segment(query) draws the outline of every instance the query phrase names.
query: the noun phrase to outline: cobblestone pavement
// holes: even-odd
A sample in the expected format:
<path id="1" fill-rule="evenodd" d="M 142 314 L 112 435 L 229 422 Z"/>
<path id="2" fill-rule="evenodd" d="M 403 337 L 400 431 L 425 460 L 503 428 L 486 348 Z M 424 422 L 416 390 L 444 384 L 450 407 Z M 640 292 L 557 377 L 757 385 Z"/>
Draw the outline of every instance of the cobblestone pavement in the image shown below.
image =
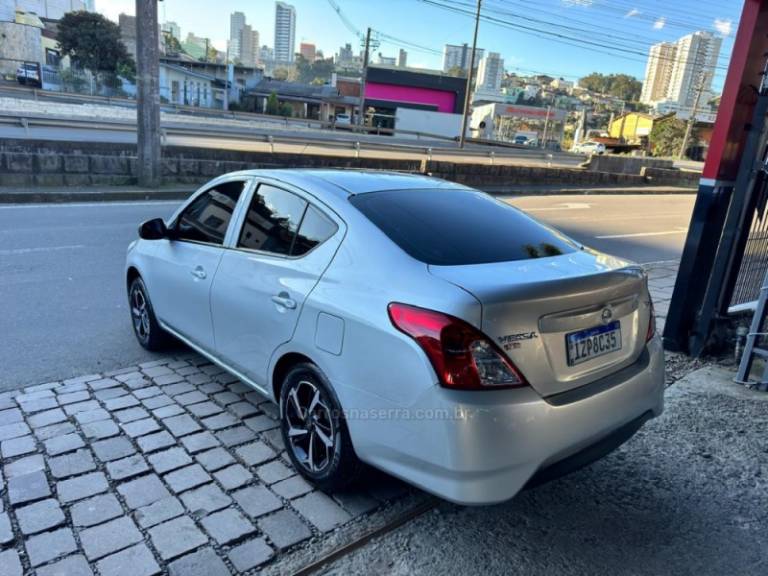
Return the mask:
<path id="1" fill-rule="evenodd" d="M 276 405 L 193 352 L 115 371 L 42 384 L 0 395 L 0 576 L 39 575 L 149 576 L 156 574 L 213 576 L 253 571 L 268 565 L 273 573 L 281 556 L 305 545 L 304 556 L 310 559 L 320 551 L 317 542 L 338 540 L 338 529 L 402 501 L 408 493 L 417 500 L 425 495 L 389 478 L 363 483 L 356 491 L 329 496 L 315 489 L 296 474 L 284 452 Z M 665 263 L 649 267 L 650 283 L 662 327 L 677 268 Z"/>
<path id="2" fill-rule="evenodd" d="M 402 483 L 387 480 L 356 492 L 329 496 L 314 489 L 296 474 L 284 452 L 275 405 L 197 355 L 189 354 L 182 358 L 169 358 L 118 371 L 43 384 L 0 395 L 0 451 L 3 457 L 0 478 L 0 576 L 35 574 L 42 576 L 89 574 L 139 576 L 158 574 L 211 576 L 248 571 L 274 561 L 277 555 L 375 510 L 408 491 Z"/>

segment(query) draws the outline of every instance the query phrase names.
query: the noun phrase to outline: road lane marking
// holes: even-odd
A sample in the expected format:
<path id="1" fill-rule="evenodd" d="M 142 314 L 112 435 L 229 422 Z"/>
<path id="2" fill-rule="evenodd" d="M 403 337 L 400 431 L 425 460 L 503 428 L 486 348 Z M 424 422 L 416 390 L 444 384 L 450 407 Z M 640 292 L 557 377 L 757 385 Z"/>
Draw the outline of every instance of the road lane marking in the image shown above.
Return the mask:
<path id="1" fill-rule="evenodd" d="M 687 228 L 679 228 L 675 230 L 652 232 L 647 232 L 623 234 L 607 235 L 594 236 L 598 239 L 612 239 L 629 238 L 644 237 L 670 235 L 687 233 Z"/>
<path id="2" fill-rule="evenodd" d="M 549 207 L 529 208 L 520 208 L 527 212 L 538 212 L 553 211 L 576 210 L 590 209 L 592 204 L 584 203 L 563 203 L 553 206 Z"/>
<path id="3" fill-rule="evenodd" d="M 7 249 L 0 249 L 0 255 L 16 255 L 40 252 L 45 252 L 63 250 L 81 249 L 87 247 L 84 245 L 64 245 L 62 246 L 41 247 L 29 248 Z"/>

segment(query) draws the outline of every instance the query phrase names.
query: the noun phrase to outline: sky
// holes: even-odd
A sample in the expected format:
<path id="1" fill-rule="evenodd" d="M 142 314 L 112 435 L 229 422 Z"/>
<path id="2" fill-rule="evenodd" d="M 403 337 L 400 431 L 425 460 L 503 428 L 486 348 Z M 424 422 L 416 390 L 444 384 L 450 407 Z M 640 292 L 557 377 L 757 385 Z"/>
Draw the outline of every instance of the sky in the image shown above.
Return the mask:
<path id="1" fill-rule="evenodd" d="M 724 38 L 713 84 L 715 90 L 721 89 L 742 7 L 742 0 L 483 0 L 483 15 L 495 21 L 481 21 L 477 47 L 502 54 L 507 71 L 521 74 L 542 73 L 573 80 L 592 72 L 630 74 L 642 80 L 649 46 L 660 41 L 673 41 L 696 30 L 708 30 Z M 408 66 L 441 69 L 443 44 L 472 43 L 474 0 L 334 0 L 354 28 L 364 33 L 369 26 L 379 33 L 380 46 L 374 51 L 395 57 L 401 47 L 408 50 Z M 229 33 L 229 15 L 234 11 L 244 12 L 248 24 L 259 31 L 262 44 L 273 45 L 275 1 L 270 0 L 164 0 L 160 4 L 159 21 L 175 21 L 180 25 L 183 39 L 188 32 L 210 38 L 217 48 L 224 51 Z M 291 0 L 297 11 L 296 43 L 312 42 L 329 57 L 348 41 L 357 50 L 361 43 L 356 34 L 347 28 L 328 0 Z M 135 0 L 96 0 L 96 9 L 115 21 L 120 13 L 134 14 Z"/>

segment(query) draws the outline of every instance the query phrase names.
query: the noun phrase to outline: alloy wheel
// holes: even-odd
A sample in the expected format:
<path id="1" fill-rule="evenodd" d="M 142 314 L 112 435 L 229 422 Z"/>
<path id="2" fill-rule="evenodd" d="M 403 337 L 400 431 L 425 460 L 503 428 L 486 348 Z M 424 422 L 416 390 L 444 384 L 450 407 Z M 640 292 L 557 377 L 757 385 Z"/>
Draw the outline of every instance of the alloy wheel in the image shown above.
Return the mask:
<path id="1" fill-rule="evenodd" d="M 130 299 L 132 320 L 134 329 L 137 335 L 142 342 L 146 342 L 149 338 L 150 332 L 150 321 L 148 305 L 146 297 L 140 285 L 134 284 L 131 291 Z"/>
<path id="2" fill-rule="evenodd" d="M 323 391 L 309 380 L 300 380 L 288 392 L 285 409 L 285 418 L 288 426 L 287 435 L 292 452 L 298 462 L 311 474 L 321 474 L 330 464 L 334 458 L 336 429 L 331 407 Z"/>

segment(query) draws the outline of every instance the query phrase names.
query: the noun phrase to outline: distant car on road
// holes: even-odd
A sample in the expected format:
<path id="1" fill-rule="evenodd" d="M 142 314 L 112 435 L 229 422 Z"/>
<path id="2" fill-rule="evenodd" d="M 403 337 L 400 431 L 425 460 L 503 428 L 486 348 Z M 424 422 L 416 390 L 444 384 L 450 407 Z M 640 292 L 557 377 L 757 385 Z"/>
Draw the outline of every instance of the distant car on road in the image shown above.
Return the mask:
<path id="1" fill-rule="evenodd" d="M 36 63 L 25 63 L 17 68 L 16 77 L 19 84 L 26 85 L 30 85 L 36 87 L 41 87 L 40 66 Z"/>
<path id="2" fill-rule="evenodd" d="M 528 145 L 529 139 L 527 136 L 523 135 L 518 135 L 514 137 L 513 143 L 519 145 Z"/>
<path id="3" fill-rule="evenodd" d="M 585 247 L 504 202 L 465 186 L 419 175 L 343 170 L 253 170 L 227 174 L 202 187 L 169 218 L 145 221 L 128 250 L 125 279 L 134 334 L 142 346 L 155 351 L 171 334 L 279 404 L 283 442 L 297 471 L 324 490 L 338 491 L 355 479 L 364 461 L 446 499 L 466 505 L 505 501 L 521 490 L 588 464 L 628 440 L 645 421 L 662 413 L 665 377 L 662 346 L 643 268 Z"/>
<path id="4" fill-rule="evenodd" d="M 606 148 L 604 144 L 599 142 L 590 141 L 586 141 L 574 145 L 571 150 L 572 152 L 580 154 L 595 155 L 601 155 L 606 152 Z"/>
<path id="5" fill-rule="evenodd" d="M 351 115 L 344 113 L 336 114 L 334 123 L 337 129 L 350 129 L 352 122 Z"/>

